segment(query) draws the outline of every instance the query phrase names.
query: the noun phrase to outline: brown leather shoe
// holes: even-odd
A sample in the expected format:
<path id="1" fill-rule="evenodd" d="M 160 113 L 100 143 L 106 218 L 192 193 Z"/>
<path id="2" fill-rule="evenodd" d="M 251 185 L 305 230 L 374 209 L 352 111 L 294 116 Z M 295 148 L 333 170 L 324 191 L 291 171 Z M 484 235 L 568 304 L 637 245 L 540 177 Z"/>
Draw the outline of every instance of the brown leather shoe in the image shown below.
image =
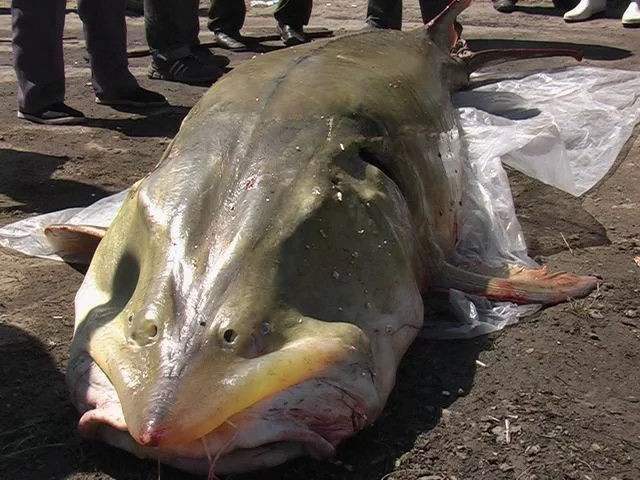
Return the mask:
<path id="1" fill-rule="evenodd" d="M 308 40 L 304 34 L 302 27 L 297 28 L 286 24 L 278 23 L 277 29 L 283 42 L 286 46 L 291 46 L 303 44 L 308 42 Z"/>

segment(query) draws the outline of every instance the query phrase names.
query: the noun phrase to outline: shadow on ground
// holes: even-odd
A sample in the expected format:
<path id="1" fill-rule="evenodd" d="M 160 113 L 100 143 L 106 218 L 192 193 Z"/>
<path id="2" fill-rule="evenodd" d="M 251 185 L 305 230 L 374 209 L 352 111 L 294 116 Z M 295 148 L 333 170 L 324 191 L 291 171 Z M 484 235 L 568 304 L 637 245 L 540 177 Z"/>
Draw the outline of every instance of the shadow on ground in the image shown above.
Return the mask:
<path id="1" fill-rule="evenodd" d="M 43 345 L 39 340 L 21 329 L 0 323 L 0 370 L 2 407 L 0 411 L 0 478 L 12 479 L 25 478 L 65 478 L 71 471 L 72 465 L 60 458 L 78 454 L 79 444 L 75 438 L 75 414 L 69 402 L 63 375 L 57 368 L 49 352 L 50 346 Z"/>
<path id="2" fill-rule="evenodd" d="M 176 135 L 184 118 L 191 109 L 184 106 L 171 106 L 149 111 L 144 111 L 140 109 L 119 107 L 117 110 L 129 113 L 138 114 L 138 116 L 127 118 L 93 118 L 87 119 L 86 125 L 93 128 L 113 130 L 124 134 L 130 137 L 167 137 L 171 138 Z"/>
<path id="3" fill-rule="evenodd" d="M 523 229 L 530 257 L 547 256 L 563 251 L 610 244 L 605 227 L 583 208 L 581 199 L 527 176 L 517 171 L 507 167 L 508 174 L 512 190 L 517 216 Z"/>
<path id="4" fill-rule="evenodd" d="M 0 210 L 6 212 L 17 211 L 27 213 L 45 213 L 72 207 L 85 206 L 113 193 L 97 186 L 72 180 L 51 178 L 52 174 L 65 163 L 70 160 L 68 156 L 57 156 L 0 148 L 0 168 L 2 172 L 0 179 L 0 193 L 5 195 L 16 204 L 3 205 L 0 199 Z"/>
<path id="5" fill-rule="evenodd" d="M 467 42 L 471 50 L 476 51 L 488 49 L 551 49 L 556 48 L 577 50 L 583 53 L 584 58 L 592 60 L 619 60 L 632 56 L 632 52 L 623 48 L 611 47 L 601 45 L 564 42 L 538 41 L 503 39 L 469 39 Z"/>

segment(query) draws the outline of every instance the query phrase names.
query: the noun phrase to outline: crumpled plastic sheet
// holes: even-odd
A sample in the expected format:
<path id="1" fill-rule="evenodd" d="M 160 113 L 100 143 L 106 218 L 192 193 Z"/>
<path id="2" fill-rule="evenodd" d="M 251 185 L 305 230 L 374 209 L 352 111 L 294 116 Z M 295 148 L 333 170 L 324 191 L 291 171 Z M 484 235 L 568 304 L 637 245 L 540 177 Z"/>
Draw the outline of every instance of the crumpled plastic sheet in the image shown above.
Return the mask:
<path id="1" fill-rule="evenodd" d="M 528 257 L 523 233 L 516 216 L 507 176 L 502 166 L 502 161 L 530 176 L 574 195 L 580 195 L 596 184 L 609 170 L 640 119 L 640 73 L 589 67 L 574 67 L 529 75 L 522 78 L 503 80 L 454 95 L 462 129 L 463 155 L 450 155 L 448 172 L 462 166 L 464 174 L 460 188 L 464 207 L 459 220 L 461 238 L 454 259 L 455 263 L 489 268 L 507 264 L 535 266 L 535 262 Z M 498 331 L 539 308 L 492 301 L 452 289 L 448 295 L 453 315 L 445 319 L 427 318 L 423 335 L 432 338 L 469 338 Z M 125 191 L 100 200 L 87 208 L 73 208 L 29 218 L 0 228 L 0 245 L 34 256 L 60 260 L 43 235 L 43 227 L 56 223 L 87 224 L 106 227 L 110 224 L 126 195 Z M 459 183 L 461 178 L 452 176 L 451 181 Z"/>
<path id="2" fill-rule="evenodd" d="M 250 5 L 252 7 L 262 7 L 262 8 L 266 7 L 270 7 L 276 5 L 278 2 L 278 0 L 251 0 Z"/>
<path id="3" fill-rule="evenodd" d="M 44 234 L 44 228 L 50 225 L 57 224 L 86 225 L 105 227 L 109 226 L 126 197 L 129 189 L 101 199 L 87 207 L 71 208 L 31 217 L 5 226 L 0 229 L 0 246 L 15 250 L 27 255 L 59 261 L 64 261 L 54 250 L 53 246 L 49 243 Z"/>

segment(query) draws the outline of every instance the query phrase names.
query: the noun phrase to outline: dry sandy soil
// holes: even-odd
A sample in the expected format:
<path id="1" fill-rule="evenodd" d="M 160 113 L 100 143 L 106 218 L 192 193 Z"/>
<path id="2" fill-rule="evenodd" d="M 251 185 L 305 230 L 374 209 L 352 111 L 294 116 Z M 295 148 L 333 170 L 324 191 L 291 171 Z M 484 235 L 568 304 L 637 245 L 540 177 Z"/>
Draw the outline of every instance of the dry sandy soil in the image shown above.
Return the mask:
<path id="1" fill-rule="evenodd" d="M 334 461 L 297 460 L 270 471 L 240 476 L 235 479 L 432 479 L 581 479 L 640 479 L 640 267 L 632 261 L 640 252 L 640 142 L 637 128 L 611 173 L 595 188 L 579 200 L 510 171 L 514 197 L 533 255 L 555 268 L 600 275 L 605 283 L 598 293 L 585 300 L 549 308 L 498 335 L 467 341 L 416 341 L 400 367 L 396 387 L 381 418 L 373 426 L 342 445 Z M 66 265 L 0 252 L 0 479 L 184 479 L 192 477 L 135 457 L 104 445 L 82 441 L 75 432 L 76 413 L 68 401 L 63 379 L 73 324 L 73 297 L 83 274 Z M 147 56 L 131 58 L 132 69 L 144 85 L 165 93 L 173 106 L 148 113 L 121 113 L 93 103 L 79 20 L 70 9 L 65 34 L 68 102 L 92 117 L 87 127 L 40 127 L 16 121 L 14 76 L 11 67 L 9 14 L 6 1 L 0 10 L 0 225 L 35 214 L 89 203 L 124 188 L 150 170 L 176 131 L 183 117 L 205 89 L 146 80 Z M 523 3 L 513 15 L 497 15 L 487 1 L 477 1 L 463 17 L 466 35 L 474 45 L 539 45 L 558 40 L 584 49 L 587 65 L 640 70 L 640 30 L 623 29 L 616 18 L 622 6 L 591 22 L 567 26 L 550 3 Z M 363 0 L 335 0 L 317 3 L 312 25 L 338 31 L 358 29 L 365 9 Z M 267 10 L 252 11 L 245 29 L 273 49 L 273 22 Z M 129 18 L 130 49 L 139 51 L 145 48 L 141 18 Z M 532 70 L 571 63 L 559 60 L 509 64 L 504 70 Z M 405 1 L 407 28 L 420 19 L 414 1 Z M 255 53 L 232 56 L 232 67 Z M 504 421 L 510 420 L 510 442 L 505 444 Z M 211 41 L 203 28 L 202 41 Z"/>

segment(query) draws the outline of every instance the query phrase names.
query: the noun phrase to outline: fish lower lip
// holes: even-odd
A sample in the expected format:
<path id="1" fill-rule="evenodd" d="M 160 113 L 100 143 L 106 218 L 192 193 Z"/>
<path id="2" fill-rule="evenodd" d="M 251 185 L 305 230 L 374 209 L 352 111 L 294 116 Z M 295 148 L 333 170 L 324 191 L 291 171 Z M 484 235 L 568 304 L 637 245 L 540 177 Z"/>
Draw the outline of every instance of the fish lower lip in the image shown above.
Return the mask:
<path id="1" fill-rule="evenodd" d="M 105 421 L 105 417 L 92 410 L 84 414 L 84 433 L 94 438 L 98 438 L 110 444 L 128 451 L 141 458 L 151 458 L 184 470 L 197 474 L 207 474 L 214 466 L 216 473 L 223 474 L 243 470 L 273 466 L 282 462 L 283 456 L 295 457 L 305 453 L 317 458 L 325 458 L 334 455 L 334 446 L 319 434 L 301 427 L 297 429 L 285 430 L 269 438 L 263 443 L 247 446 L 236 444 L 236 431 L 243 428 L 251 428 L 251 425 L 237 424 L 227 421 L 222 426 L 197 440 L 185 445 L 173 445 L 169 447 L 154 446 L 153 442 L 143 445 L 131 436 L 129 432 Z M 89 417 L 97 422 L 89 428 L 88 423 Z"/>
<path id="2" fill-rule="evenodd" d="M 158 436 L 162 434 L 162 430 L 148 431 L 149 437 L 141 443 L 131 435 L 126 424 L 113 386 L 104 383 L 106 378 L 98 366 L 93 363 L 81 381 L 87 388 L 82 399 L 75 395 L 74 401 L 85 406 L 79 425 L 81 433 L 84 437 L 98 438 L 112 445 L 130 452 L 139 457 L 156 459 L 164 463 L 199 474 L 208 472 L 212 463 L 216 463 L 216 473 L 230 473 L 250 468 L 265 468 L 281 463 L 286 459 L 306 454 L 319 458 L 331 456 L 337 443 L 363 426 L 352 425 L 354 414 L 366 422 L 365 408 L 360 399 L 353 398 L 351 405 L 334 402 L 339 397 L 344 401 L 345 392 L 324 379 L 314 379 L 282 392 L 282 404 L 297 404 L 295 399 L 308 398 L 308 392 L 305 388 L 324 389 L 325 403 L 336 404 L 327 417 L 315 423 L 317 411 L 305 411 L 304 415 L 291 417 L 292 412 L 272 415 L 274 403 L 259 404 L 237 416 L 226 420 L 219 427 L 189 443 L 166 446 L 158 445 Z M 340 423 L 334 415 L 338 410 L 345 422 Z M 336 435 L 336 424 L 342 430 Z M 277 402 L 276 398 L 266 402 Z"/>

